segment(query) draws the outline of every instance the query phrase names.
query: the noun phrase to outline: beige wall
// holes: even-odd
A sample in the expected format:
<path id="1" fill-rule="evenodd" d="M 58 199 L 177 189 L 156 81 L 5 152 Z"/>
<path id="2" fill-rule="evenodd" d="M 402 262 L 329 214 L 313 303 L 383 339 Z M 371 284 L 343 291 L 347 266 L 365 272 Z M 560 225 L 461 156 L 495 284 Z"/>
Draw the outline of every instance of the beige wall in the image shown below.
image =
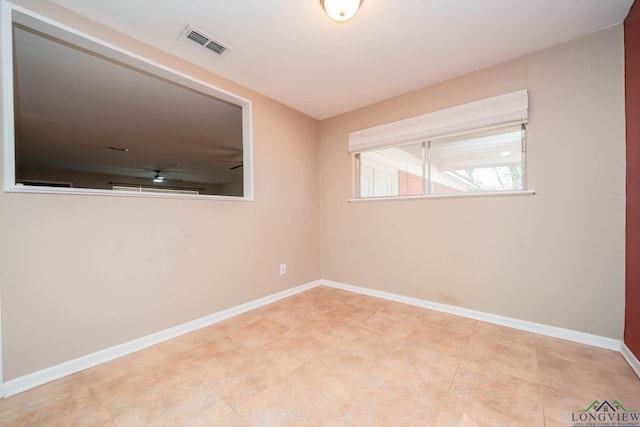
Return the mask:
<path id="1" fill-rule="evenodd" d="M 622 30 L 621 25 L 499 65 L 320 122 L 321 267 L 323 278 L 355 285 L 614 338 L 621 338 L 623 317 L 625 161 Z M 520 89 L 530 91 L 530 121 L 528 129 L 528 186 L 538 191 L 535 196 L 442 199 L 348 203 L 352 193 L 352 161 L 347 151 L 349 132 Z"/>
<path id="2" fill-rule="evenodd" d="M 4 379 L 8 380 L 228 308 L 320 278 L 317 140 L 318 125 L 315 120 L 253 92 L 58 8 L 48 2 L 24 0 L 18 3 L 86 32 L 206 81 L 251 100 L 253 104 L 254 202 L 160 199 L 70 195 L 0 194 L 0 273 Z M 279 276 L 280 262 L 287 262 L 287 275 Z"/>

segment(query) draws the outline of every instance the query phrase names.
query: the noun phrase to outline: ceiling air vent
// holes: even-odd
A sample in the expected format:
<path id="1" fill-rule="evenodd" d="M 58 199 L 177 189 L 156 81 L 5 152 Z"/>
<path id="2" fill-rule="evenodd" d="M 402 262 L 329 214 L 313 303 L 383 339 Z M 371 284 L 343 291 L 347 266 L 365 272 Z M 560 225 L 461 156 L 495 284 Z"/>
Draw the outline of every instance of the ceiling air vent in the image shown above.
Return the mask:
<path id="1" fill-rule="evenodd" d="M 219 55 L 222 55 L 228 48 L 221 43 L 213 39 L 213 38 L 202 31 L 194 27 L 189 25 L 185 29 L 182 33 L 181 36 L 194 42 L 214 52 Z"/>

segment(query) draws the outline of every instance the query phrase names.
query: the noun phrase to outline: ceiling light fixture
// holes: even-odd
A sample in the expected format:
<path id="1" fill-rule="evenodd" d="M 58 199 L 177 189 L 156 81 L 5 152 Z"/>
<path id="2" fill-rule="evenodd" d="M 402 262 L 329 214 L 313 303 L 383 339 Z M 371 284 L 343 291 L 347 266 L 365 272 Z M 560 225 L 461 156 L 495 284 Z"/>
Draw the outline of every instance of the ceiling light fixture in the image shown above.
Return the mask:
<path id="1" fill-rule="evenodd" d="M 363 0 L 319 0 L 322 6 L 329 17 L 336 22 L 345 22 L 353 18 L 362 4 Z"/>
<path id="2" fill-rule="evenodd" d="M 157 183 L 161 183 L 164 182 L 164 177 L 160 175 L 160 171 L 158 170 L 157 170 L 154 172 L 156 173 L 153 179 L 153 182 Z"/>

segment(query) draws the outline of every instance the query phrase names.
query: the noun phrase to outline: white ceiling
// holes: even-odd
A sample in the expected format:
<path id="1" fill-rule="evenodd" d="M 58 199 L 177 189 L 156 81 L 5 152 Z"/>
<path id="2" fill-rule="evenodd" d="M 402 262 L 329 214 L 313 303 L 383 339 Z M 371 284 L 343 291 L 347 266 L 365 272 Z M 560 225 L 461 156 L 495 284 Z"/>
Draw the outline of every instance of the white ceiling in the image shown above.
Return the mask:
<path id="1" fill-rule="evenodd" d="M 323 119 L 403 93 L 479 69 L 587 34 L 623 21 L 634 0 L 365 0 L 354 20 L 344 24 L 335 23 L 325 15 L 318 0 L 191 0 L 169 1 L 145 0 L 51 0 L 60 5 L 149 44 L 162 49 L 319 119 Z M 194 43 L 178 37 L 187 25 L 195 26 L 232 48 L 220 57 L 203 49 Z"/>

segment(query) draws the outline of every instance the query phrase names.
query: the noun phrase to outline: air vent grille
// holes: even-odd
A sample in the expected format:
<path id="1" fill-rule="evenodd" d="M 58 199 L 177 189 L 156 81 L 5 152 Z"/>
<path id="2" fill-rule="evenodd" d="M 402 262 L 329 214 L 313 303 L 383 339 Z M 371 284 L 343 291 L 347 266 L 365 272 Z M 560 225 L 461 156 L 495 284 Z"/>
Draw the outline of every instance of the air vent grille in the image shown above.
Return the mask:
<path id="1" fill-rule="evenodd" d="M 214 52 L 219 55 L 222 55 L 228 48 L 228 47 L 219 42 L 215 40 L 210 36 L 198 29 L 192 26 L 187 26 L 181 35 L 183 37 L 197 43 L 202 46 Z"/>
<path id="2" fill-rule="evenodd" d="M 195 31 L 190 31 L 186 37 L 202 45 L 205 45 L 209 40 L 209 39 L 200 34 Z"/>
<path id="3" fill-rule="evenodd" d="M 215 52 L 220 55 L 227 49 L 226 47 L 212 40 L 205 45 L 205 47 Z"/>

